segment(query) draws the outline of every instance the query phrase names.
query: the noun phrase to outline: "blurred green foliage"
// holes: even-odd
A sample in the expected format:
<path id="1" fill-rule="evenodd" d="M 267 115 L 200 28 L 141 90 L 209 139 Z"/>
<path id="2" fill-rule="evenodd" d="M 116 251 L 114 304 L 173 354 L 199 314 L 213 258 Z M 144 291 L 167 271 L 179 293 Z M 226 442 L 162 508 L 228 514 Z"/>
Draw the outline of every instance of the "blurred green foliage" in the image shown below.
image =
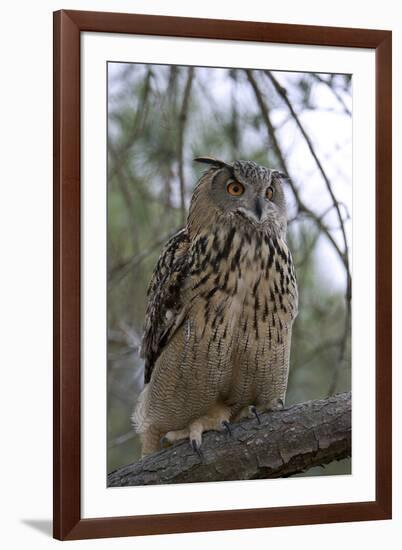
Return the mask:
<path id="1" fill-rule="evenodd" d="M 270 167 L 280 166 L 272 140 L 278 137 L 269 134 L 245 72 L 239 69 L 214 69 L 165 66 L 109 63 L 108 70 L 108 415 L 108 471 L 137 460 L 141 454 L 139 442 L 131 427 L 130 416 L 143 383 L 143 363 L 138 354 L 146 305 L 146 288 L 162 246 L 170 234 L 183 224 L 183 209 L 187 208 L 193 187 L 203 169 L 192 163 L 193 156 L 210 155 L 230 161 L 237 158 L 250 159 Z M 328 262 L 330 244 L 315 220 L 301 214 L 297 208 L 289 189 L 290 219 L 288 238 L 296 266 L 300 296 L 299 316 L 294 326 L 287 404 L 324 397 L 331 393 L 349 390 L 351 386 L 350 335 L 345 297 L 346 277 L 331 286 L 323 275 L 322 262 Z M 288 96 L 299 114 L 305 109 L 320 110 L 314 102 L 314 88 L 320 86 L 332 91 L 341 116 L 346 116 L 344 100 L 350 95 L 350 77 L 342 75 L 294 74 L 286 81 Z M 257 71 L 253 72 L 262 89 L 266 106 L 273 115 L 283 109 L 280 98 Z M 308 471 L 306 475 L 350 473 L 350 460 Z M 184 182 L 184 204 L 180 191 L 180 180 Z M 288 150 L 282 154 L 289 159 L 292 152 Z M 340 262 L 332 252 L 332 262 Z M 316 216 L 321 217 L 318 204 Z"/>

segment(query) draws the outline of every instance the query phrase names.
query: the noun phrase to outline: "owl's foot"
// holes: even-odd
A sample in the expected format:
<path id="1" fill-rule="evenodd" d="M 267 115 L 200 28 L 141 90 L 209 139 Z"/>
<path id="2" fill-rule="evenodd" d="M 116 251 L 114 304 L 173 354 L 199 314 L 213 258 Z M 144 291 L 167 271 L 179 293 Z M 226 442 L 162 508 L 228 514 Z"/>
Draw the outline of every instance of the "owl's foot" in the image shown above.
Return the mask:
<path id="1" fill-rule="evenodd" d="M 161 448 L 164 448 L 169 446 L 178 441 L 189 437 L 189 430 L 188 428 L 186 429 L 171 431 L 167 432 L 160 440 L 160 444 Z"/>
<path id="2" fill-rule="evenodd" d="M 245 418 L 250 419 L 256 418 L 259 424 L 261 423 L 261 420 L 256 407 L 255 405 L 251 405 L 249 406 L 243 407 L 234 418 L 233 421 L 238 421 Z"/>
<path id="3" fill-rule="evenodd" d="M 275 399 L 270 401 L 267 405 L 263 407 L 263 410 L 268 412 L 271 411 L 275 411 L 280 410 L 284 408 L 284 403 L 283 399 L 279 398 L 275 398 Z"/>
<path id="4" fill-rule="evenodd" d="M 260 412 L 270 412 L 280 410 L 284 408 L 284 403 L 282 399 L 281 398 L 277 398 L 266 405 L 260 407 Z M 250 409 L 251 411 L 255 416 L 258 422 L 258 424 L 261 424 L 261 420 L 256 407 L 251 405 Z"/>
<path id="5" fill-rule="evenodd" d="M 284 401 L 280 398 L 276 398 L 272 400 L 265 404 L 260 405 L 259 408 L 260 413 L 267 412 L 271 412 L 281 410 L 284 408 Z M 256 407 L 252 407 L 251 409 L 252 411 L 255 415 L 257 417 L 258 423 L 261 423 Z"/>
<path id="6" fill-rule="evenodd" d="M 284 407 L 284 403 L 281 398 L 277 398 L 270 401 L 264 405 L 262 404 L 258 406 L 254 405 L 247 406 L 242 408 L 239 413 L 235 416 L 234 420 L 237 421 L 246 418 L 250 419 L 255 418 L 260 425 L 261 423 L 261 419 L 260 415 L 264 412 L 272 411 L 276 410 L 280 410 Z"/>
<path id="7" fill-rule="evenodd" d="M 167 432 L 160 440 L 160 445 L 162 449 L 168 447 L 172 445 L 176 442 L 184 439 L 189 438 L 191 445 L 192 449 L 196 452 L 201 460 L 203 457 L 198 439 L 193 438 L 191 437 L 190 428 L 185 429 Z"/>
<path id="8" fill-rule="evenodd" d="M 201 458 L 200 452 L 202 441 L 202 437 L 203 433 L 209 430 L 214 430 L 221 431 L 226 428 L 231 434 L 229 424 L 230 412 L 230 408 L 222 404 L 215 404 L 210 409 L 207 414 L 200 417 L 191 423 L 189 430 L 189 437 L 192 447 Z"/>

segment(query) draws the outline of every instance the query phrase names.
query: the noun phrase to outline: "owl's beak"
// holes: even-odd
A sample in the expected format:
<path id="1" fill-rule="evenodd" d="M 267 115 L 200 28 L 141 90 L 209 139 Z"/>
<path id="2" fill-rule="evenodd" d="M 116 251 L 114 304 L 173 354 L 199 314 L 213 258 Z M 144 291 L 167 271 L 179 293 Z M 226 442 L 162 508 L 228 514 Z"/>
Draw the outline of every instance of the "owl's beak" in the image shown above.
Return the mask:
<path id="1" fill-rule="evenodd" d="M 260 198 L 262 197 L 258 197 L 255 199 L 254 208 L 254 212 L 258 221 L 261 221 L 262 216 L 264 208 L 264 199 Z"/>
<path id="2" fill-rule="evenodd" d="M 254 222 L 254 223 L 261 224 L 265 222 L 267 218 L 267 205 L 265 199 L 262 197 L 256 197 L 247 202 L 247 206 L 240 207 L 238 210 L 244 215 Z"/>

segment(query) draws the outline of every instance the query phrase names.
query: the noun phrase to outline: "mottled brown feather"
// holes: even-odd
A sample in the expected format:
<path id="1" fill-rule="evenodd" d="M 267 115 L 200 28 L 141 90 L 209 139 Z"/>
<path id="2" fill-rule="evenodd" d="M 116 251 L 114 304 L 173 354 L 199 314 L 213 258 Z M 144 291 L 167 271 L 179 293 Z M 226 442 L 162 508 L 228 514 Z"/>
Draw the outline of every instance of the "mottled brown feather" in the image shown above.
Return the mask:
<path id="1" fill-rule="evenodd" d="M 179 321 L 183 306 L 181 294 L 184 283 L 188 273 L 189 261 L 188 253 L 189 243 L 187 228 L 182 228 L 169 239 L 162 251 L 149 284 L 147 293 L 148 297 L 148 304 L 145 319 L 141 351 L 141 357 L 145 359 L 144 376 L 145 385 L 150 381 L 154 365 L 163 348 L 168 342 L 175 329 L 180 325 Z"/>

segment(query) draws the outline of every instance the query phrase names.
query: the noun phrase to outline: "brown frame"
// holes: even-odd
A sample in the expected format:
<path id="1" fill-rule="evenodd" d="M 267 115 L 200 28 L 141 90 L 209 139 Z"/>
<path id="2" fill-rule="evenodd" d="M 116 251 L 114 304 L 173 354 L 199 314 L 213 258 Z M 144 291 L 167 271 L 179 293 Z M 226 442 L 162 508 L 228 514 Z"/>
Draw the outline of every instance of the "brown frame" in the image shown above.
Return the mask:
<path id="1" fill-rule="evenodd" d="M 60 540 L 203 531 L 384 519 L 391 518 L 392 504 L 391 420 L 391 320 L 392 316 L 391 271 L 391 97 L 392 33 L 388 31 L 189 18 L 62 10 L 54 13 L 54 536 Z M 80 33 L 84 31 L 267 42 L 375 49 L 376 65 L 376 208 L 376 501 L 364 502 L 156 515 L 81 519 L 80 500 L 80 208 Z"/>

